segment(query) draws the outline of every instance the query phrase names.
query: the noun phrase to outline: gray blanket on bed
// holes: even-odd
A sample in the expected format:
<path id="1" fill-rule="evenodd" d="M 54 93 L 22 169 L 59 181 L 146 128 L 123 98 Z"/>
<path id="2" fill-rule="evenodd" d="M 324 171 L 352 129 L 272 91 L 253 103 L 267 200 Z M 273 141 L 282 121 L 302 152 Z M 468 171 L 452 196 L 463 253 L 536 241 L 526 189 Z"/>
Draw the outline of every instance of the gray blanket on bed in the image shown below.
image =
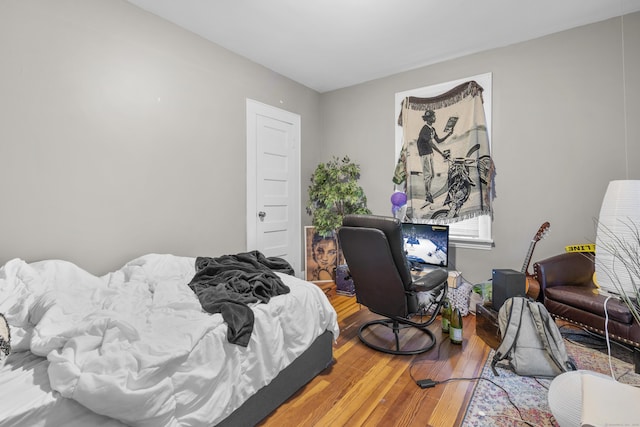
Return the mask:
<path id="1" fill-rule="evenodd" d="M 274 296 L 289 293 L 289 289 L 282 281 L 275 272 L 293 275 L 294 271 L 290 264 L 284 259 L 275 257 L 265 257 L 259 250 L 233 255 L 226 255 L 214 258 L 208 257 L 197 257 L 195 263 L 196 272 L 189 286 L 196 294 L 204 310 L 210 313 L 220 313 L 228 326 L 227 339 L 232 343 L 246 347 L 249 343 L 254 324 L 254 314 L 248 304 L 260 302 L 265 304 Z"/>

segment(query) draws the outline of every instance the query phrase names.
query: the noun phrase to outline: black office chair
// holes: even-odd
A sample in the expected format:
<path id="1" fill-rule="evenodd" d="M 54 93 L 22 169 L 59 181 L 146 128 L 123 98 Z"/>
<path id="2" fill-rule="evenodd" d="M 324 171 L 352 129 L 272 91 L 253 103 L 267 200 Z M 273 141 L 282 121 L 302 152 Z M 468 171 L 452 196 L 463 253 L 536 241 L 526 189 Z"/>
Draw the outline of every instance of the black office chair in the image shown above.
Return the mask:
<path id="1" fill-rule="evenodd" d="M 436 342 L 433 332 L 427 328 L 436 318 L 447 294 L 447 283 L 448 273 L 443 269 L 437 269 L 415 280 L 412 276 L 410 267 L 406 258 L 400 220 L 395 218 L 371 215 L 346 215 L 343 219 L 343 224 L 338 231 L 339 242 L 354 284 L 357 302 L 365 306 L 371 311 L 386 318 L 367 322 L 360 327 L 358 335 L 363 343 L 373 349 L 390 354 L 409 355 L 422 353 L 432 349 Z M 413 350 L 406 342 L 401 345 L 400 332 L 410 328 L 416 328 L 428 337 L 427 343 Z M 417 292 L 429 291 L 433 296 L 432 301 L 426 306 L 419 306 Z M 395 337 L 395 350 L 387 339 L 382 341 L 386 328 L 391 328 Z M 375 325 L 387 326 L 376 340 L 380 346 L 367 337 L 375 338 L 371 334 L 376 335 L 380 328 L 370 328 Z M 411 319 L 419 315 L 422 321 L 418 322 Z"/>

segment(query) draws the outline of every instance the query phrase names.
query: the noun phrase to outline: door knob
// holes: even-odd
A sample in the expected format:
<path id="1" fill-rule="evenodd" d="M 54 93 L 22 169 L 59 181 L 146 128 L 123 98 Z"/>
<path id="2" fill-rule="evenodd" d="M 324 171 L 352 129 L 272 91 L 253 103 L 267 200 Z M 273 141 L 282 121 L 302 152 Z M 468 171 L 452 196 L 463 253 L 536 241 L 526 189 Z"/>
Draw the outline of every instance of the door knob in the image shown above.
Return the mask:
<path id="1" fill-rule="evenodd" d="M 260 211 L 259 210 L 258 215 L 261 221 L 263 221 L 266 216 L 266 212 L 262 211 Z"/>

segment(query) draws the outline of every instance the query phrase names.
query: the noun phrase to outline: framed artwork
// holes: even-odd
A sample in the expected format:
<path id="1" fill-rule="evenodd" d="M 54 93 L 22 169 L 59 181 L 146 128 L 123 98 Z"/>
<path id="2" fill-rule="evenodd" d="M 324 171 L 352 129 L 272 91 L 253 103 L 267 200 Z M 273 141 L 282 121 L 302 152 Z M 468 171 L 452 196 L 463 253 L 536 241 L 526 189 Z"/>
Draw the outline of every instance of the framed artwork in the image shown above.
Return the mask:
<path id="1" fill-rule="evenodd" d="M 318 234 L 313 226 L 305 226 L 305 280 L 313 282 L 335 282 L 336 275 L 336 271 L 341 255 L 338 245 L 337 236 L 324 237 Z"/>

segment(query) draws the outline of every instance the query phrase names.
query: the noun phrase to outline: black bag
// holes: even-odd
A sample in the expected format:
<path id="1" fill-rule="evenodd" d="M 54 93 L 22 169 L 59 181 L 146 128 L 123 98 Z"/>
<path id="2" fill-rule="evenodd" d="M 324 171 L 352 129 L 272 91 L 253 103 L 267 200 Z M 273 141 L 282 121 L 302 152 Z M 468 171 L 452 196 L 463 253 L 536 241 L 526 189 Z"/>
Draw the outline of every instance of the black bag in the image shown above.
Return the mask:
<path id="1" fill-rule="evenodd" d="M 537 377 L 554 377 L 564 372 L 577 369 L 568 356 L 563 339 L 555 322 L 546 309 L 543 304 L 524 297 L 514 297 L 506 300 L 499 311 L 498 320 L 502 342 L 496 351 L 491 364 L 494 375 L 498 376 L 495 366 L 501 360 L 507 359 L 510 367 L 517 375 Z"/>

